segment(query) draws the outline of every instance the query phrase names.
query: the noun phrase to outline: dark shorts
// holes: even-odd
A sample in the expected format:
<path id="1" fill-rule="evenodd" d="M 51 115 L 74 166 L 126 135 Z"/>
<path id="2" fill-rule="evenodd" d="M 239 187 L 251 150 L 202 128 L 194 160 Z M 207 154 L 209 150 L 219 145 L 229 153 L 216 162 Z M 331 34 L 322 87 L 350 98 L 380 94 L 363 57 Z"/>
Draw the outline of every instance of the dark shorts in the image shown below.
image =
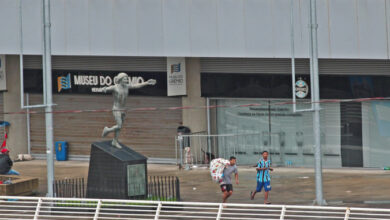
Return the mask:
<path id="1" fill-rule="evenodd" d="M 227 192 L 233 191 L 233 188 L 232 184 L 223 184 L 221 185 L 220 185 L 222 192 L 228 191 Z"/>
<path id="2" fill-rule="evenodd" d="M 267 192 L 271 190 L 271 186 L 269 181 L 267 182 L 259 182 L 258 180 L 257 185 L 256 191 L 258 192 L 262 192 L 261 191 L 264 186 L 264 190 Z"/>

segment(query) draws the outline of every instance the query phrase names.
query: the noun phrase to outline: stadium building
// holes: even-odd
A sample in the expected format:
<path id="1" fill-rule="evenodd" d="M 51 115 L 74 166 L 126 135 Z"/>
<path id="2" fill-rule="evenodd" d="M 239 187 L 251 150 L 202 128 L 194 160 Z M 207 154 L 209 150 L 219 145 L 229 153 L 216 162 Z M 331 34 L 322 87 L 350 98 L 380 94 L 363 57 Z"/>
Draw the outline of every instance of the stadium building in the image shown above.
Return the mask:
<path id="1" fill-rule="evenodd" d="M 54 98 L 54 141 L 68 141 L 70 159 L 88 158 L 92 142 L 99 140 L 103 127 L 115 123 L 109 111 L 112 107 L 112 95 L 102 93 L 102 87 L 112 85 L 114 76 L 119 72 L 128 72 L 131 82 L 140 82 L 156 78 L 157 85 L 129 91 L 128 105 L 129 109 L 120 138 L 122 142 L 155 161 L 172 162 L 177 157 L 175 138 L 179 125 L 188 126 L 194 134 L 216 134 L 212 151 L 219 156 L 234 154 L 242 165 L 257 160 L 262 149 L 270 151 L 273 163 L 283 166 L 314 166 L 312 114 L 308 112 L 294 114 L 292 105 L 288 103 L 292 98 L 291 65 L 290 1 L 280 0 L 265 1 L 251 0 L 178 0 L 156 1 L 152 0 L 82 1 L 51 1 L 52 82 Z M 352 99 L 390 97 L 390 46 L 390 3 L 383 0 L 319 0 L 317 4 L 318 22 L 318 41 L 320 84 L 320 98 L 333 101 L 321 103 L 321 140 L 324 167 L 381 167 L 389 165 L 390 150 L 390 101 L 382 100 L 349 101 Z M 42 67 L 42 1 L 16 1 L 0 0 L 0 49 L 1 59 L 0 96 L 3 113 L 21 112 L 21 91 L 26 105 L 43 104 Z M 44 114 L 26 111 L 26 114 L 2 114 L 3 119 L 11 123 L 7 144 L 13 154 L 30 152 L 36 156 L 44 156 L 46 151 Z M 308 27 L 309 1 L 298 0 L 293 3 L 297 85 L 300 89 L 299 100 L 310 100 L 309 32 Z M 297 108 L 307 108 L 307 104 L 298 104 Z M 24 86 L 19 85 L 23 75 Z M 234 135 L 226 139 L 222 135 Z M 85 110 L 105 110 L 94 112 Z"/>

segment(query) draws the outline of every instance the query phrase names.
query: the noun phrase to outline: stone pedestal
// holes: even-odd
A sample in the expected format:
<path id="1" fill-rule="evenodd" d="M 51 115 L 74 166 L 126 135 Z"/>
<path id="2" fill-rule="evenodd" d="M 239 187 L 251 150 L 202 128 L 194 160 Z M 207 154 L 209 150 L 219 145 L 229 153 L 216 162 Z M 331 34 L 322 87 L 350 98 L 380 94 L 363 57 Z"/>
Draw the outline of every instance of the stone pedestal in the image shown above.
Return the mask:
<path id="1" fill-rule="evenodd" d="M 120 149 L 112 146 L 110 141 L 92 143 L 91 150 L 87 188 L 87 198 L 100 198 L 123 199 L 128 199 L 147 198 L 147 158 L 141 154 L 121 144 L 122 148 Z"/>

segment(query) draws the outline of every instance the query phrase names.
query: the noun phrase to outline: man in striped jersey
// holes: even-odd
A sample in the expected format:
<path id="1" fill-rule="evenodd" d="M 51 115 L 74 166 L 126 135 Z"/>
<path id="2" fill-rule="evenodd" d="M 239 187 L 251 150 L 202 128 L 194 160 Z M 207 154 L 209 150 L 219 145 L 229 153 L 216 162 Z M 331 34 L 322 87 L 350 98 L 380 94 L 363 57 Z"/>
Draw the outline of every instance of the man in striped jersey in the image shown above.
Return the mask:
<path id="1" fill-rule="evenodd" d="M 264 186 L 265 193 L 264 204 L 271 204 L 268 200 L 269 192 L 271 189 L 270 180 L 271 180 L 269 171 L 273 171 L 273 168 L 270 167 L 271 163 L 268 159 L 268 152 L 263 150 L 262 154 L 263 158 L 260 159 L 257 166 L 256 171 L 257 169 L 257 186 L 255 191 L 250 194 L 252 201 L 254 198 L 256 193 L 261 191 Z"/>

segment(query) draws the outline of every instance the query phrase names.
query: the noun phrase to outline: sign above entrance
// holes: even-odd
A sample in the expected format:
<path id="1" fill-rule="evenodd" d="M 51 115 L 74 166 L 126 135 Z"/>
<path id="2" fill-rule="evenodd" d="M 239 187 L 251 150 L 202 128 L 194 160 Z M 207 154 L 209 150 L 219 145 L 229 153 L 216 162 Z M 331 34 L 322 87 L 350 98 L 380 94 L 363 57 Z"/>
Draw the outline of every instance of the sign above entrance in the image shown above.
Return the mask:
<path id="1" fill-rule="evenodd" d="M 295 93 L 297 97 L 302 99 L 307 97 L 308 93 L 309 93 L 309 89 L 308 85 L 305 80 L 299 79 L 300 80 L 296 81 L 295 86 Z"/>
<path id="2" fill-rule="evenodd" d="M 120 71 L 79 71 L 53 70 L 53 84 L 52 82 L 53 89 L 53 93 L 64 94 L 107 94 L 103 92 L 103 87 L 114 85 L 114 78 Z M 129 75 L 128 79 L 129 83 L 134 84 L 143 83 L 150 79 L 156 79 L 157 82 L 155 86 L 151 87 L 144 87 L 140 89 L 129 91 L 129 95 L 161 96 L 167 96 L 166 72 L 125 72 Z M 42 92 L 42 70 L 24 70 L 25 84 L 25 92 L 38 93 Z"/>
<path id="3" fill-rule="evenodd" d="M 185 58 L 183 57 L 168 57 L 167 60 L 167 92 L 168 96 L 173 96 L 186 95 L 186 71 Z"/>

